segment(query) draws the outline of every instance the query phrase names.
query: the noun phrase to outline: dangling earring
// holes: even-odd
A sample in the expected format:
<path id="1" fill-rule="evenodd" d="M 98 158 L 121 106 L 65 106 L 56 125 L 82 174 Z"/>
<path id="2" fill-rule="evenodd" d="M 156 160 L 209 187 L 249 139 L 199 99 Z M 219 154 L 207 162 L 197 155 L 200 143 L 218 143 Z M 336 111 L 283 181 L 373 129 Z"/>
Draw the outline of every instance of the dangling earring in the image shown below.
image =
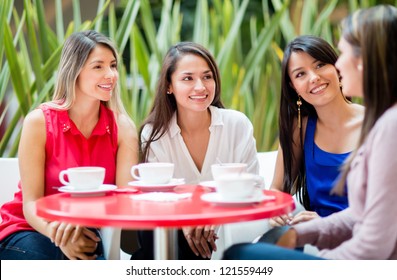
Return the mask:
<path id="1" fill-rule="evenodd" d="M 301 126 L 301 113 L 300 106 L 302 105 L 302 101 L 301 100 L 300 95 L 298 95 L 298 99 L 296 103 L 298 107 L 298 127 L 300 130 Z"/>

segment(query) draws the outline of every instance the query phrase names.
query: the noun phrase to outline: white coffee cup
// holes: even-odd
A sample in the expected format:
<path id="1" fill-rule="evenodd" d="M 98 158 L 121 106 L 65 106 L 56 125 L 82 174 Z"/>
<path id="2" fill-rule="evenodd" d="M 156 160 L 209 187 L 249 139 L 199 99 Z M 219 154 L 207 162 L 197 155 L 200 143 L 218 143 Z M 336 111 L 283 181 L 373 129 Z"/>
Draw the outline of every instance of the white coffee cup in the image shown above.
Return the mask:
<path id="1" fill-rule="evenodd" d="M 92 189 L 99 188 L 103 184 L 105 176 L 105 168 L 101 167 L 88 166 L 84 167 L 76 167 L 70 168 L 63 170 L 59 173 L 59 179 L 62 184 L 72 187 L 77 190 L 79 189 L 83 190 L 84 189 Z M 69 176 L 68 177 L 68 181 L 65 180 L 65 175 Z"/>
<path id="2" fill-rule="evenodd" d="M 131 175 L 136 179 L 146 183 L 153 184 L 168 184 L 173 177 L 174 169 L 174 163 L 156 162 L 152 163 L 142 163 L 131 167 Z M 136 173 L 137 170 L 139 173 L 139 177 Z"/>
<path id="3" fill-rule="evenodd" d="M 247 164 L 245 163 L 223 163 L 219 164 L 213 164 L 211 165 L 211 169 L 214 180 L 216 180 L 222 176 L 226 174 L 233 174 L 247 172 Z"/>
<path id="4" fill-rule="evenodd" d="M 216 181 L 216 191 L 225 199 L 244 199 L 252 196 L 258 191 L 257 182 L 257 175 L 252 174 L 248 173 L 236 173 L 234 174 L 226 174 L 219 177 Z"/>

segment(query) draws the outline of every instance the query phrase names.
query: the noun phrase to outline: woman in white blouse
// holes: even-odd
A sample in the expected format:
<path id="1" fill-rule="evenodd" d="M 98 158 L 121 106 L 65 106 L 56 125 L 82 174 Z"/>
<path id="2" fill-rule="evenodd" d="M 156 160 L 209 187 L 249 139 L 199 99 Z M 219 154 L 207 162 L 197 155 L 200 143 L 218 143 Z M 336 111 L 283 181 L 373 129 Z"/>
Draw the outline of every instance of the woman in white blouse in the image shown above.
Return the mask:
<path id="1" fill-rule="evenodd" d="M 253 136 L 253 127 L 250 121 L 243 113 L 233 110 L 225 109 L 221 101 L 221 84 L 219 71 L 215 60 L 208 50 L 198 44 L 190 42 L 182 42 L 171 47 L 167 53 L 164 59 L 153 107 L 150 113 L 141 128 L 141 162 L 171 162 L 175 164 L 175 178 L 185 178 L 186 184 L 196 184 L 201 181 L 212 180 L 211 167 L 218 159 L 225 163 L 237 162 L 248 164 L 247 172 L 255 174 L 259 173 L 259 164 L 257 158 L 256 142 Z M 178 251 L 179 259 L 209 259 L 216 248 L 215 242 L 217 238 L 214 225 L 202 225 L 204 226 L 184 228 L 178 233 Z M 153 237 L 151 231 L 143 231 L 139 233 L 141 249 L 133 255 L 131 259 L 153 259 Z"/>

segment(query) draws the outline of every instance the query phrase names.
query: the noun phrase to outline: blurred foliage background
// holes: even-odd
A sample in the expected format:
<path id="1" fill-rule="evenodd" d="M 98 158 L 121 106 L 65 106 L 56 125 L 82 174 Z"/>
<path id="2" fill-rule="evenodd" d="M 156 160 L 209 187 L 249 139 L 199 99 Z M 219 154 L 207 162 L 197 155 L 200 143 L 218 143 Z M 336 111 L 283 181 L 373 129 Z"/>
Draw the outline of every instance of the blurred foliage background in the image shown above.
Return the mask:
<path id="1" fill-rule="evenodd" d="M 196 1 L 160 0 L 98 0 L 95 6 L 97 12 L 93 18 L 83 21 L 82 1 L 72 0 L 72 19 L 65 23 L 62 0 L 52 0 L 55 24 L 51 27 L 45 13 L 49 1 L 37 0 L 23 0 L 23 9 L 18 11 L 14 6 L 14 0 L 2 0 L 0 6 L 0 157 L 16 157 L 23 117 L 31 110 L 37 107 L 40 103 L 51 99 L 63 41 L 73 32 L 88 29 L 100 31 L 115 40 L 123 59 L 119 68 L 122 99 L 130 115 L 138 127 L 148 113 L 152 102 L 163 56 L 171 45 L 180 41 L 194 41 L 202 44 L 213 53 L 219 65 L 222 77 L 222 98 L 226 107 L 244 112 L 253 122 L 258 151 L 275 150 L 278 144 L 278 112 L 282 51 L 286 43 L 298 35 L 309 34 L 321 36 L 335 46 L 339 37 L 339 23 L 349 12 L 382 3 L 397 5 L 397 0 L 382 1 L 370 0 L 255 0 L 200 0 Z"/>

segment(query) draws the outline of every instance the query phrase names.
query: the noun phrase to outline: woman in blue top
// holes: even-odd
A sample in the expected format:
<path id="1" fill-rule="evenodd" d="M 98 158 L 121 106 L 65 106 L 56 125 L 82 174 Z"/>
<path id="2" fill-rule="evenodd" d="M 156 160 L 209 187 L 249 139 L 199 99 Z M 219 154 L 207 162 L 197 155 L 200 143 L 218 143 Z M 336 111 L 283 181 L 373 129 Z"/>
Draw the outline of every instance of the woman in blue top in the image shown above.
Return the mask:
<path id="1" fill-rule="evenodd" d="M 319 216 L 325 216 L 343 209 L 348 205 L 347 196 L 342 197 L 329 194 L 339 174 L 339 168 L 347 157 L 357 146 L 359 139 L 364 112 L 364 106 L 352 103 L 346 99 L 343 93 L 340 81 L 340 76 L 335 66 L 338 57 L 331 45 L 319 37 L 304 35 L 296 38 L 288 44 L 285 49 L 282 65 L 282 91 L 280 105 L 279 130 L 280 144 L 273 181 L 270 188 L 294 194 L 306 210 L 294 215 L 284 215 L 270 219 L 270 226 L 280 226 L 307 221 Z"/>

